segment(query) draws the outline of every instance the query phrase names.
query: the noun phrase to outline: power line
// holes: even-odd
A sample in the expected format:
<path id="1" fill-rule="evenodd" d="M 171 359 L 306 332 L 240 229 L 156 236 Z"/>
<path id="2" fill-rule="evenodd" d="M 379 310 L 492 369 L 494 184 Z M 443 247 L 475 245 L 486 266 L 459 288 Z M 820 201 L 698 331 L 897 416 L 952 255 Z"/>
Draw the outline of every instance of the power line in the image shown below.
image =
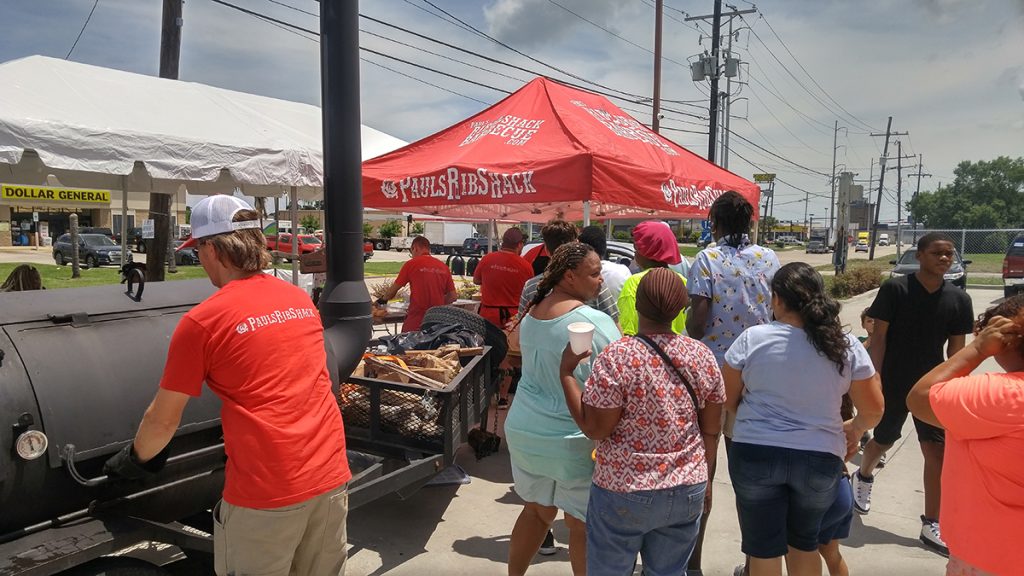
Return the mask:
<path id="1" fill-rule="evenodd" d="M 65 60 L 68 60 L 72 54 L 87 27 L 96 8 L 99 0 L 95 0 L 94 4 L 89 13 L 79 33 L 70 49 L 65 57 Z"/>
<path id="2" fill-rule="evenodd" d="M 285 3 L 278 0 L 266 0 L 269 2 L 292 10 L 298 12 L 315 17 L 319 17 L 319 14 L 307 11 L 302 9 Z"/>
<path id="3" fill-rule="evenodd" d="M 510 79 L 520 83 L 525 83 L 529 81 L 509 75 L 467 62 L 452 57 L 428 50 L 422 47 L 391 38 L 365 29 L 360 28 L 360 32 L 372 36 L 425 53 L 433 55 L 456 63 Z"/>
<path id="4" fill-rule="evenodd" d="M 837 116 L 841 116 L 804 84 L 779 58 L 763 40 L 749 22 L 743 16 L 739 16 L 748 26 L 749 31 L 760 44 L 766 49 L 769 54 L 790 77 L 809 95 L 824 108 L 830 113 Z M 860 124 L 866 125 L 854 116 L 853 120 Z M 763 13 L 760 20 L 764 20 Z"/>
<path id="5" fill-rule="evenodd" d="M 424 84 L 476 102 L 486 105 L 490 105 L 490 103 L 475 98 L 452 90 L 405 73 L 368 59 L 361 57 L 360 60 L 388 71 L 411 79 Z"/>
<path id="6" fill-rule="evenodd" d="M 871 130 L 876 130 L 875 128 L 860 119 L 849 112 L 824 89 L 806 69 L 796 57 L 777 33 L 765 17 L 763 13 L 759 13 L 761 18 L 772 33 L 801 69 L 826 97 L 850 117 L 863 126 Z"/>
<path id="7" fill-rule="evenodd" d="M 794 166 L 821 176 L 831 178 L 831 174 L 815 170 L 798 163 L 773 152 L 736 133 L 736 132 L 730 129 L 729 133 L 744 142 L 776 158 Z"/>

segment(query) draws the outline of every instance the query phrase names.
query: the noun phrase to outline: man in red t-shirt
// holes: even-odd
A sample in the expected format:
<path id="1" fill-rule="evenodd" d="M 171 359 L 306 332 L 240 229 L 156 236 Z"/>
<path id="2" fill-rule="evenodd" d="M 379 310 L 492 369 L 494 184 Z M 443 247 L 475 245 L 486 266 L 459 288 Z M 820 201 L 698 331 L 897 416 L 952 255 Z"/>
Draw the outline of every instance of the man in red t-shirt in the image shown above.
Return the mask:
<path id="1" fill-rule="evenodd" d="M 395 297 L 400 289 L 407 285 L 410 285 L 410 301 L 402 331 L 406 332 L 419 330 L 425 313 L 431 307 L 450 304 L 457 299 L 454 283 L 450 270 L 440 261 L 432 256 L 430 250 L 430 242 L 424 237 L 418 236 L 413 239 L 410 251 L 413 257 L 402 266 L 398 276 L 385 295 L 376 301 L 377 306 L 386 306 L 387 302 Z"/>
<path id="2" fill-rule="evenodd" d="M 517 313 L 519 301 L 525 282 L 533 276 L 532 266 L 519 254 L 524 244 L 524 237 L 520 228 L 512 227 L 503 234 L 501 250 L 486 255 L 480 261 L 474 272 L 474 283 L 481 286 L 480 315 L 500 328 L 504 328 L 509 319 Z"/>
<path id="3" fill-rule="evenodd" d="M 351 477 L 346 454 L 344 430 L 340 411 L 331 389 L 321 319 L 306 292 L 260 271 L 270 262 L 255 211 L 241 200 L 220 194 L 201 200 L 192 211 L 191 225 L 201 264 L 218 291 L 183 315 L 171 339 L 165 369 L 157 395 L 145 413 L 133 443 L 105 463 L 106 474 L 135 479 L 156 473 L 166 460 L 168 448 L 189 398 L 201 395 L 203 381 L 222 400 L 221 419 L 227 459 L 223 500 L 214 508 L 214 549 L 217 574 L 289 573 L 327 575 L 343 575 L 346 558 L 347 483 Z"/>

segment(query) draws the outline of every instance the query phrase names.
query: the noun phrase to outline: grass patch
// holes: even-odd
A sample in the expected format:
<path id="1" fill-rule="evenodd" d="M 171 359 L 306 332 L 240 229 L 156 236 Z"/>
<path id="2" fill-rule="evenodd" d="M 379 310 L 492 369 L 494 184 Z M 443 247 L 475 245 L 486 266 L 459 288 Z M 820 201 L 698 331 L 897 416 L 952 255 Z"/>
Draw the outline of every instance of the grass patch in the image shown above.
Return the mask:
<path id="1" fill-rule="evenodd" d="M 82 269 L 80 279 L 71 279 L 72 271 L 71 265 L 63 266 L 57 266 L 53 264 L 30 264 L 39 271 L 42 279 L 43 286 L 48 289 L 72 288 L 112 284 L 116 284 L 120 282 L 119 268 L 109 267 Z M 208 277 L 201 266 L 177 266 L 177 274 L 166 274 L 166 279 L 170 281 L 177 280 L 187 280 Z M 15 267 L 22 263 L 6 263 L 0 265 L 0 282 L 8 276 Z"/>
<path id="2" fill-rule="evenodd" d="M 364 264 L 364 275 L 369 276 L 392 275 L 397 275 L 399 272 L 404 262 L 373 262 L 369 261 Z"/>
<path id="3" fill-rule="evenodd" d="M 1005 253 L 997 254 L 968 254 L 962 257 L 973 262 L 967 268 L 969 272 L 978 272 L 1001 273 L 1002 269 L 1002 265 L 1005 257 Z"/>
<path id="4" fill-rule="evenodd" d="M 980 276 L 968 274 L 968 286 L 974 286 L 978 285 L 985 286 L 1003 286 L 1003 280 L 1001 276 Z"/>

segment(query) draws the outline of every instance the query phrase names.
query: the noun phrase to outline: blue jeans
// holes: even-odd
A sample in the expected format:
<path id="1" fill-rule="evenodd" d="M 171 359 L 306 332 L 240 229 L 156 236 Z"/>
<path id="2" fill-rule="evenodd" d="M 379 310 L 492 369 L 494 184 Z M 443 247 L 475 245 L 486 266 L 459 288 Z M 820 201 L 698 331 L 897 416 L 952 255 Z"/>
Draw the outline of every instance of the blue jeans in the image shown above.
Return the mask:
<path id="1" fill-rule="evenodd" d="M 772 558 L 786 555 L 789 546 L 804 551 L 817 551 L 819 532 L 824 516 L 834 502 L 841 477 L 843 462 L 839 457 L 829 453 L 750 444 L 733 441 L 729 463 L 729 471 L 735 495 L 742 537 L 742 552 L 757 558 Z"/>
<path id="2" fill-rule="evenodd" d="M 698 534 L 704 503 L 705 483 L 664 489 L 623 493 L 606 490 L 596 485 L 591 487 L 587 518 L 587 576 L 628 576 L 633 574 L 637 553 L 641 557 L 645 576 L 679 576 L 685 573 L 687 564 Z"/>

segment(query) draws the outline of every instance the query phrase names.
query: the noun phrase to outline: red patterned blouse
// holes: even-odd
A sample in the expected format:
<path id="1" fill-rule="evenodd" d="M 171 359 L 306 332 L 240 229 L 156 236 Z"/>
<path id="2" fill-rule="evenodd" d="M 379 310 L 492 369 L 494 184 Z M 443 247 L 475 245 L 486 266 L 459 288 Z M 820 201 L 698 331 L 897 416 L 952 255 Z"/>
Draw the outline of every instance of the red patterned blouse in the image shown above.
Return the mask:
<path id="1" fill-rule="evenodd" d="M 608 491 L 622 492 L 663 489 L 706 482 L 708 477 L 702 438 L 691 397 L 673 369 L 666 366 L 657 353 L 640 339 L 625 337 L 609 345 L 596 359 L 583 396 L 583 402 L 596 408 L 623 408 L 622 416 L 609 438 L 598 443 L 594 483 Z M 719 367 L 710 349 L 699 341 L 680 335 L 659 334 L 652 337 L 688 378 L 701 404 L 725 402 L 725 388 Z"/>

